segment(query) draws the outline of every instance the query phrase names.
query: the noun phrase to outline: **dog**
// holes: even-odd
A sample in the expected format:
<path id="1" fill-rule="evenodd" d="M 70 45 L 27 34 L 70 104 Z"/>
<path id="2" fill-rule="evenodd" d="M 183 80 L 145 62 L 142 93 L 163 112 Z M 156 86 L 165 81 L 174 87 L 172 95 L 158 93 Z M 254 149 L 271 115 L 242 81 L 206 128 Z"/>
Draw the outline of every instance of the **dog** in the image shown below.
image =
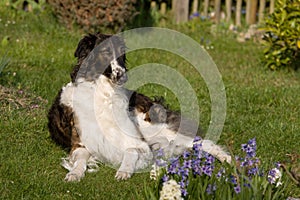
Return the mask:
<path id="1" fill-rule="evenodd" d="M 71 73 L 71 81 L 60 90 L 48 113 L 48 126 L 51 137 L 56 143 L 69 150 L 69 158 L 63 161 L 63 166 L 69 170 L 64 181 L 78 181 L 84 177 L 88 164 L 97 161 L 108 164 L 114 167 L 118 167 L 115 177 L 119 180 L 125 180 L 131 177 L 134 172 L 144 169 L 152 163 L 154 152 L 159 149 L 163 149 L 168 156 L 177 155 L 193 145 L 193 139 L 199 131 L 196 123 L 183 117 L 177 112 L 169 110 L 158 100 L 154 100 L 140 93 L 126 89 L 124 85 L 127 80 L 126 56 L 125 52 L 126 48 L 124 40 L 117 36 L 98 33 L 86 35 L 79 43 L 74 55 L 77 59 L 77 63 Z M 204 150 L 223 161 L 231 162 L 231 157 L 219 146 L 208 140 L 201 141 Z"/>

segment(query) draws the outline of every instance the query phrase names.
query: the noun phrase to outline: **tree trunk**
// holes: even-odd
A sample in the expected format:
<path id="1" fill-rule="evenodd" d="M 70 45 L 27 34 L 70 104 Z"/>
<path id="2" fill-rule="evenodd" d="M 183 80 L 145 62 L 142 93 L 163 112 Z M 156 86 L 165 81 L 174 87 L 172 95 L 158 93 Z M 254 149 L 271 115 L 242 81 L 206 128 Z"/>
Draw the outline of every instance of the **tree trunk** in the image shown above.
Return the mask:
<path id="1" fill-rule="evenodd" d="M 271 15 L 274 11 L 275 5 L 275 0 L 270 0 L 270 13 Z"/>
<path id="2" fill-rule="evenodd" d="M 204 0 L 204 16 L 207 17 L 208 17 L 208 12 L 209 4 L 209 0 Z"/>
<path id="3" fill-rule="evenodd" d="M 236 5 L 236 26 L 241 26 L 241 14 L 242 4 L 242 0 L 237 0 Z"/>
<path id="4" fill-rule="evenodd" d="M 164 2 L 162 2 L 160 6 L 160 12 L 163 16 L 164 15 L 166 14 L 167 4 Z"/>
<path id="5" fill-rule="evenodd" d="M 226 15 L 226 21 L 229 22 L 231 21 L 231 14 L 232 0 L 226 0 L 226 13 L 227 17 Z"/>
<path id="6" fill-rule="evenodd" d="M 193 0 L 193 5 L 192 3 L 193 7 L 192 10 L 192 14 L 197 13 L 198 13 L 198 11 L 199 1 L 197 0 Z"/>
<path id="7" fill-rule="evenodd" d="M 255 24 L 256 22 L 256 18 L 257 10 L 258 0 L 251 0 L 250 16 L 249 17 L 249 24 Z"/>
<path id="8" fill-rule="evenodd" d="M 175 16 L 176 22 L 177 24 L 186 22 L 188 21 L 189 9 L 189 0 L 178 0 L 174 1 L 176 2 L 175 8 L 176 8 L 175 12 Z"/>
<path id="9" fill-rule="evenodd" d="M 218 24 L 220 22 L 221 12 L 221 0 L 215 0 L 215 22 Z"/>
<path id="10" fill-rule="evenodd" d="M 258 19 L 259 23 L 262 23 L 264 19 L 264 14 L 265 10 L 266 0 L 260 0 L 259 7 L 259 18 Z"/>
<path id="11" fill-rule="evenodd" d="M 245 20 L 246 18 L 246 23 L 247 25 L 250 24 L 250 18 L 251 8 L 251 4 L 252 0 L 247 0 L 246 3 L 246 15 Z"/>
<path id="12" fill-rule="evenodd" d="M 178 0 L 172 0 L 172 6 L 171 4 L 172 9 L 171 7 L 172 12 L 174 15 L 175 17 L 176 5 L 177 4 L 176 1 Z"/>

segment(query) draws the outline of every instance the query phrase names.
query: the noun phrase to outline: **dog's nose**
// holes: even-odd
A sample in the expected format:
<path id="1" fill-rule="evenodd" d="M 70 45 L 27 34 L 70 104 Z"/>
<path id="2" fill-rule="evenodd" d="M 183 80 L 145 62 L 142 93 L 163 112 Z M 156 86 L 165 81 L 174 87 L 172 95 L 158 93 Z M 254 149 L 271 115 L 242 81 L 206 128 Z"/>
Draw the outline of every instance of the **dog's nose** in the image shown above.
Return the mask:
<path id="1" fill-rule="evenodd" d="M 128 77 L 126 73 L 122 73 L 124 74 L 118 79 L 118 84 L 124 84 L 126 81 L 127 83 Z"/>

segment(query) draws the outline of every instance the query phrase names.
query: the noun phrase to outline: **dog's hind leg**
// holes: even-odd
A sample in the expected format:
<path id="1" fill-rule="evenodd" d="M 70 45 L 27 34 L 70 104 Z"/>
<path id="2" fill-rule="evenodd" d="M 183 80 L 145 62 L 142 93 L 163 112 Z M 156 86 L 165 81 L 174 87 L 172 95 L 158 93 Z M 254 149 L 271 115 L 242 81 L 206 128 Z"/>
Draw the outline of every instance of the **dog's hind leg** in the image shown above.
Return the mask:
<path id="1" fill-rule="evenodd" d="M 202 145 L 203 150 L 208 153 L 212 155 L 222 162 L 226 161 L 227 163 L 231 164 L 232 160 L 231 156 L 218 145 L 213 142 L 209 140 L 202 140 L 200 141 L 199 141 Z"/>
<path id="2" fill-rule="evenodd" d="M 72 181 L 80 181 L 80 179 L 84 177 L 86 169 L 87 169 L 87 162 L 91 155 L 90 154 L 87 150 L 87 149 L 83 147 L 78 147 L 80 148 L 77 148 L 73 151 L 71 153 L 69 162 L 65 161 L 64 160 L 63 166 L 68 169 L 69 169 L 69 174 L 68 172 L 65 178 L 65 181 L 69 182 Z"/>

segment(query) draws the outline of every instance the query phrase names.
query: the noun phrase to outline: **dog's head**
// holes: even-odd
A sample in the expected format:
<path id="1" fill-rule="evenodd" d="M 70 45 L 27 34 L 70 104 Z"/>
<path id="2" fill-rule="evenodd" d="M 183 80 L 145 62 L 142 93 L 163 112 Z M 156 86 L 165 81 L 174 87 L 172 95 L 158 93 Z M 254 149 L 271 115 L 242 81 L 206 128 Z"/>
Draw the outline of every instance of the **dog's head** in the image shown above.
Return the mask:
<path id="1" fill-rule="evenodd" d="M 90 34 L 81 39 L 75 52 L 75 55 L 78 59 L 77 63 L 72 72 L 71 75 L 72 82 L 79 82 L 83 80 L 88 81 L 95 81 L 102 74 L 111 80 L 112 83 L 119 85 L 121 85 L 127 81 L 126 68 L 125 64 L 126 60 L 125 51 L 125 44 L 122 38 L 112 35 L 107 35 L 98 33 L 96 34 Z"/>

